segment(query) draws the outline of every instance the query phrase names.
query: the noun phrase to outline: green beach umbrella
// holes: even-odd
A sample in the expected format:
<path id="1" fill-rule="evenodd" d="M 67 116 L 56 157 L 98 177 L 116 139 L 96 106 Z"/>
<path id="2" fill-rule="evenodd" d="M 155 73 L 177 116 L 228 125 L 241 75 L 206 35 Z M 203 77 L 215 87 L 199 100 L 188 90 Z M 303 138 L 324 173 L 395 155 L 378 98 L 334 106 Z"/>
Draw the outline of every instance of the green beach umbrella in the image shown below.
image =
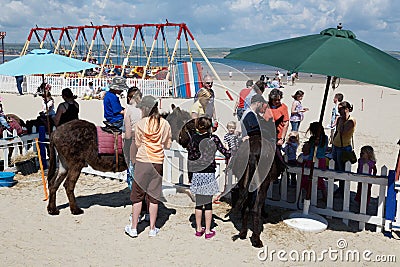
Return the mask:
<path id="1" fill-rule="evenodd" d="M 317 34 L 259 44 L 241 48 L 234 49 L 224 58 L 264 64 L 281 68 L 293 72 L 303 72 L 327 75 L 327 81 L 325 89 L 319 121 L 322 124 L 329 89 L 332 76 L 340 77 L 372 84 L 379 85 L 400 90 L 400 61 L 386 53 L 374 47 L 356 39 L 355 35 L 352 31 L 332 28 L 329 28 Z M 303 214 L 294 214 L 295 222 L 300 217 L 305 216 L 309 216 L 308 211 L 310 203 L 311 190 L 310 183 L 304 205 Z M 309 178 L 313 176 L 314 164 L 311 164 Z M 326 220 L 320 217 L 312 220 L 318 220 L 327 225 Z M 290 219 L 288 224 L 293 222 Z"/>
<path id="2" fill-rule="evenodd" d="M 357 39 L 354 33 L 349 30 L 340 30 L 333 28 L 329 28 L 317 34 L 259 44 L 241 48 L 233 49 L 230 52 L 225 58 L 245 61 L 269 65 L 281 68 L 293 72 L 302 72 L 320 74 L 328 76 L 324 98 L 320 118 L 320 122 L 322 122 L 331 76 L 335 76 L 396 89 L 400 90 L 400 61 L 386 53 Z"/>

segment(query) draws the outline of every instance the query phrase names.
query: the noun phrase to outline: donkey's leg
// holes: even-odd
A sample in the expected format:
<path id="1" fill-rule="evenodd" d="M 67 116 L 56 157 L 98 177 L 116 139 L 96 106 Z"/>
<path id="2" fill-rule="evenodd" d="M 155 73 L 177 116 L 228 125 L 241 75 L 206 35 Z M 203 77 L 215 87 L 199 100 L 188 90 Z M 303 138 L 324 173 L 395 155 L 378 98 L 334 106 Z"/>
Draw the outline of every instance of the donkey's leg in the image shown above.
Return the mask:
<path id="1" fill-rule="evenodd" d="M 270 179 L 269 181 L 267 176 L 267 179 L 264 180 L 259 189 L 258 192 L 255 203 L 252 210 L 253 220 L 253 231 L 252 235 L 250 239 L 253 246 L 259 248 L 263 246 L 263 243 L 260 238 L 260 233 L 261 235 L 263 225 L 262 224 L 262 218 L 261 213 L 264 206 L 268 189 L 270 184 Z"/>
<path id="2" fill-rule="evenodd" d="M 74 215 L 78 215 L 83 213 L 84 211 L 78 207 L 74 193 L 75 186 L 78 179 L 81 173 L 82 167 L 77 164 L 68 170 L 68 176 L 64 184 L 64 188 L 65 186 L 67 196 L 69 200 L 70 209 L 72 214 Z"/>
<path id="3" fill-rule="evenodd" d="M 239 238 L 242 239 L 246 239 L 247 235 L 248 227 L 248 221 L 249 213 L 247 210 L 249 206 L 249 202 L 250 196 L 247 196 L 247 198 L 245 201 L 241 210 L 241 214 L 242 222 L 241 229 L 239 234 Z"/>
<path id="4" fill-rule="evenodd" d="M 59 168 L 59 169 L 55 179 L 54 178 L 49 180 L 48 184 L 49 192 L 49 197 L 47 209 L 49 214 L 52 215 L 58 215 L 59 211 L 56 206 L 56 193 L 60 185 L 64 180 L 68 173 L 68 170 L 64 168 L 60 161 Z"/>

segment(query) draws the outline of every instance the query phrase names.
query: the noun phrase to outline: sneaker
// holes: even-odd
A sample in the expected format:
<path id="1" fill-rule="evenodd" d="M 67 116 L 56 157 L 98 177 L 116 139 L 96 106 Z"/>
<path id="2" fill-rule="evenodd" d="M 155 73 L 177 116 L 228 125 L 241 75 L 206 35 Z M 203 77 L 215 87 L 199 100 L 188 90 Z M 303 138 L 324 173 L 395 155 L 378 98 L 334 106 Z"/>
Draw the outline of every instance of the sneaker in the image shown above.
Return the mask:
<path id="1" fill-rule="evenodd" d="M 133 229 L 132 230 L 131 225 L 126 225 L 125 228 L 125 234 L 126 234 L 132 238 L 136 238 L 138 236 L 137 229 Z"/>
<path id="2" fill-rule="evenodd" d="M 158 232 L 159 234 L 160 229 L 155 227 L 154 229 L 150 230 L 148 235 L 150 236 L 148 237 L 153 237 L 157 236 Z"/>
<path id="3" fill-rule="evenodd" d="M 210 233 L 206 234 L 208 233 L 205 234 L 205 239 L 209 239 L 213 238 L 216 234 L 217 233 L 213 230 L 211 230 Z"/>

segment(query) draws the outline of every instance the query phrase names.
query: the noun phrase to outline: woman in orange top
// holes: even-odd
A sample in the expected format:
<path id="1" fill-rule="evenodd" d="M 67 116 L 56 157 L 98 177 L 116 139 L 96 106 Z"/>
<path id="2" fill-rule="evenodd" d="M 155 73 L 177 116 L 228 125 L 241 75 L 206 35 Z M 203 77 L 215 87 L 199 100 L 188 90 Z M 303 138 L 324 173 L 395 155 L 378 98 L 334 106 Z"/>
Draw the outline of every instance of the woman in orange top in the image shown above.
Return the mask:
<path id="1" fill-rule="evenodd" d="M 142 201 L 146 195 L 146 200 L 149 204 L 150 222 L 150 227 L 149 236 L 153 237 L 157 235 L 159 231 L 155 226 L 158 208 L 158 202 L 161 196 L 164 153 L 164 149 L 169 149 L 171 145 L 171 128 L 168 122 L 160 116 L 157 100 L 152 96 L 145 96 L 137 106 L 142 110 L 143 117 L 135 126 L 135 141 L 138 148 L 136 156 L 136 165 L 134 173 L 134 180 L 132 186 L 132 190 L 130 198 L 133 204 L 132 209 L 132 224 L 125 226 L 125 233 L 131 237 L 137 237 L 137 229 L 138 219 L 142 206 Z"/>

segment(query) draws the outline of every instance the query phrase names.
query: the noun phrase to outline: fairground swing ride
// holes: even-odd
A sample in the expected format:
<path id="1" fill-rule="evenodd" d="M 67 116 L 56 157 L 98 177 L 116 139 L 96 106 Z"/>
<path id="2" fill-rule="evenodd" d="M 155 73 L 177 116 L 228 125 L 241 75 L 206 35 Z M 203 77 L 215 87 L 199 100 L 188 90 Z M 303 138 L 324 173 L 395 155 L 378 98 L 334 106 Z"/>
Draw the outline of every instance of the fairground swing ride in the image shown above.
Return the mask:
<path id="1" fill-rule="evenodd" d="M 29 52 L 29 47 L 50 49 L 54 53 L 76 58 L 99 65 L 97 69 L 88 70 L 82 73 L 68 74 L 62 74 L 66 77 L 74 76 L 79 77 L 103 78 L 107 77 L 120 76 L 145 80 L 151 79 L 162 80 L 174 80 L 173 76 L 180 77 L 195 76 L 196 91 L 201 81 L 201 64 L 193 62 L 195 57 L 204 59 L 214 77 L 222 84 L 221 80 L 185 23 L 166 23 L 159 24 L 133 24 L 111 25 L 92 25 L 42 28 L 38 27 L 32 28 L 21 52 L 21 56 Z M 178 75 L 174 72 L 179 69 L 178 65 L 183 62 L 193 64 L 189 69 L 197 70 L 189 74 Z M 175 96 L 190 97 L 193 93 L 187 92 L 175 94 Z M 168 46 L 172 39 L 174 43 L 174 47 Z M 190 43 L 194 43 L 195 49 L 191 49 Z M 186 65 L 181 70 L 188 70 Z"/>

